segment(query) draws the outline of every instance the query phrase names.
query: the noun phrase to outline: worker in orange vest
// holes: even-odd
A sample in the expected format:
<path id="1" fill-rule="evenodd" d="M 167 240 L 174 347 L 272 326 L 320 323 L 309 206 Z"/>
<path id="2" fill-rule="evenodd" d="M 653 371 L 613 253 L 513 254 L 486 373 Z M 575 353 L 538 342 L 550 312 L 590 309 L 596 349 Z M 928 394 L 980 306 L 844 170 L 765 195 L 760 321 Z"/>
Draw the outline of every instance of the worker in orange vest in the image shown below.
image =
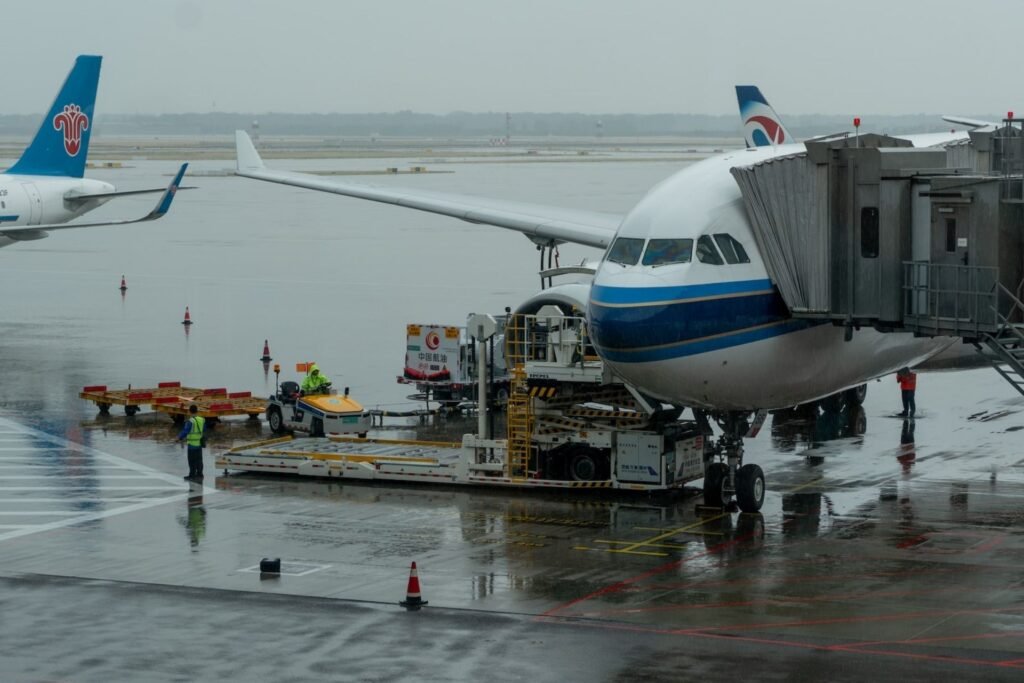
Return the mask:
<path id="1" fill-rule="evenodd" d="M 898 415 L 901 417 L 914 417 L 916 409 L 915 397 L 916 385 L 916 373 L 912 372 L 908 367 L 903 367 L 897 372 L 896 377 L 902 392 L 903 412 Z"/>

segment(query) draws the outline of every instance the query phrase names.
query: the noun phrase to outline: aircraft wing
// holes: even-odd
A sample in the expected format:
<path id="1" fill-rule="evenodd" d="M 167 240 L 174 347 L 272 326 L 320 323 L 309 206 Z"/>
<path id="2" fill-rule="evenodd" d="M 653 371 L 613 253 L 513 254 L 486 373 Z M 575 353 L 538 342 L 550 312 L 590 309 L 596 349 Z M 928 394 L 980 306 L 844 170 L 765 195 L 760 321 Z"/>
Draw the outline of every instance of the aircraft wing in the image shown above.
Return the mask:
<path id="1" fill-rule="evenodd" d="M 114 225 L 122 225 L 155 220 L 162 217 L 168 212 L 188 166 L 186 162 L 180 168 L 177 174 L 165 190 L 153 210 L 141 218 L 78 223 L 72 222 L 66 223 L 29 225 L 4 228 L 0 227 L 0 236 L 4 236 L 14 240 L 31 240 L 46 236 L 46 231 Z"/>
<path id="2" fill-rule="evenodd" d="M 606 213 L 486 199 L 463 195 L 334 181 L 307 174 L 267 169 L 247 133 L 236 130 L 237 175 L 249 178 L 349 196 L 457 218 L 471 223 L 491 225 L 521 232 L 538 244 L 562 243 L 567 242 L 602 248 L 609 245 L 623 217 Z"/>
<path id="3" fill-rule="evenodd" d="M 994 127 L 998 125 L 992 122 L 952 115 L 943 115 L 941 118 L 945 121 L 959 125 L 963 125 L 972 128 L 982 128 L 992 126 Z"/>

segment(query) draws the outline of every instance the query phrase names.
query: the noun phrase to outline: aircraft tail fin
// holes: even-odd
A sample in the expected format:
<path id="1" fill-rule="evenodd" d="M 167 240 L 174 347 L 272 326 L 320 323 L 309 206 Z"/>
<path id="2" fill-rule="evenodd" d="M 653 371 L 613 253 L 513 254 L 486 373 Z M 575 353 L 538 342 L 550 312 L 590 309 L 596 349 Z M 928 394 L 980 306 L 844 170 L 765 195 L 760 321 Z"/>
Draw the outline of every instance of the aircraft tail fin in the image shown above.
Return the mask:
<path id="1" fill-rule="evenodd" d="M 782 123 L 781 119 L 762 94 L 757 86 L 748 85 L 742 86 L 737 84 L 736 91 L 741 119 L 743 123 L 745 140 L 748 148 L 793 143 L 794 139 Z"/>
<path id="2" fill-rule="evenodd" d="M 8 174 L 83 177 L 93 121 L 93 116 L 102 56 L 82 55 L 77 58 L 73 67 L 31 143 L 16 163 L 8 170 Z"/>
<path id="3" fill-rule="evenodd" d="M 236 130 L 235 136 L 236 140 L 236 169 L 239 171 L 259 171 L 265 168 L 263 161 L 255 147 L 251 139 L 245 131 L 240 130 Z"/>

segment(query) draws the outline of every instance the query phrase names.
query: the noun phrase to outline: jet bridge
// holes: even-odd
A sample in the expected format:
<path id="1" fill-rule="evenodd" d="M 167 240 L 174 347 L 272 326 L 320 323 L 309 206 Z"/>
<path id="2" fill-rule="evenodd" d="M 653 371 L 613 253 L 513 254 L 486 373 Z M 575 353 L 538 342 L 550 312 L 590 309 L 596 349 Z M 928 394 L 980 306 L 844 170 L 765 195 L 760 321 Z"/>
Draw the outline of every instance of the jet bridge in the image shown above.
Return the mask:
<path id="1" fill-rule="evenodd" d="M 847 327 L 848 339 L 859 327 L 929 336 L 951 336 L 987 346 L 1024 377 L 1024 329 L 1021 325 L 1024 307 L 1020 300 L 1024 274 L 1024 119 L 1007 119 L 1001 127 L 970 133 L 970 140 L 943 148 L 914 148 L 908 141 L 879 134 L 808 141 L 804 152 L 733 169 L 769 274 L 794 317 L 824 321 Z M 1012 380 L 1017 390 L 1024 394 L 1024 382 Z"/>

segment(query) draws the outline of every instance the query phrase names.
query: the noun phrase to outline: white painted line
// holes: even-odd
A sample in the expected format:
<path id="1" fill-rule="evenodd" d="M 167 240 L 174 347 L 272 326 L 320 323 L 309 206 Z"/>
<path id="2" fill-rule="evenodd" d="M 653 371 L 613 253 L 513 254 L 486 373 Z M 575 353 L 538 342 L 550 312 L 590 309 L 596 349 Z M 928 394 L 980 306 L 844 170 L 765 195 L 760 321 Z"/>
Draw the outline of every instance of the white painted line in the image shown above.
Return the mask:
<path id="1" fill-rule="evenodd" d="M 22 529 L 27 528 L 25 525 L 0 525 L 0 529 Z"/>
<path id="2" fill-rule="evenodd" d="M 63 487 L 59 486 L 39 487 L 24 486 L 6 487 L 0 487 L 0 492 L 19 491 L 59 491 L 80 490 L 84 489 L 89 490 L 93 490 L 100 487 L 85 485 Z M 104 491 L 116 490 L 137 491 L 142 491 L 146 490 L 159 491 L 182 490 L 181 485 L 175 486 L 119 486 L 103 487 Z"/>
<path id="3" fill-rule="evenodd" d="M 33 447 L 29 449 L 11 449 L 36 453 L 40 451 L 70 451 L 77 455 L 87 455 L 94 461 L 132 471 L 145 478 L 165 482 L 165 486 L 104 486 L 101 482 L 109 477 L 98 477 L 100 485 L 90 484 L 74 486 L 22 486 L 0 487 L 0 497 L 5 492 L 42 491 L 62 494 L 73 493 L 69 498 L 61 498 L 60 503 L 66 504 L 74 500 L 102 500 L 104 495 L 111 491 L 129 491 L 138 493 L 146 491 L 176 492 L 162 497 L 133 497 L 127 501 L 114 499 L 117 503 L 128 502 L 105 510 L 87 512 L 44 524 L 17 527 L 10 525 L 0 527 L 9 531 L 0 534 L 0 542 L 11 539 L 62 528 L 184 500 L 199 495 L 208 495 L 218 492 L 215 488 L 202 487 L 194 490 L 190 484 L 186 487 L 181 478 L 38 430 L 21 425 L 9 419 L 0 417 L 0 434 L 19 434 L 39 442 L 52 444 L 52 447 Z M 13 456 L 23 460 L 25 455 Z M 19 501 L 15 495 L 11 502 Z M 59 466 L 61 462 L 55 462 L 53 466 Z M 53 500 L 41 498 L 34 500 Z"/>
<path id="4" fill-rule="evenodd" d="M 62 481 L 69 480 L 78 480 L 83 479 L 104 481 L 109 480 L 128 480 L 151 479 L 151 475 L 145 474 L 119 475 L 65 475 L 58 472 L 51 472 L 50 474 L 28 475 L 5 475 L 1 478 L 5 480 L 48 479 L 50 480 L 58 478 Z"/>
<path id="5" fill-rule="evenodd" d="M 0 511 L 0 517 L 13 516 L 76 516 L 82 513 L 79 511 Z"/>
<path id="6" fill-rule="evenodd" d="M 58 451 L 75 450 L 67 447 L 52 447 L 27 445 L 23 447 L 0 447 L 0 452 L 18 451 L 19 452 L 29 451 L 34 452 L 41 452 L 45 451 L 49 452 Z"/>
<path id="7" fill-rule="evenodd" d="M 142 502 L 152 499 L 148 497 L 126 497 L 78 497 L 56 498 L 21 498 L 17 497 L 0 499 L 0 505 L 17 505 L 47 503 L 130 503 Z"/>
<path id="8" fill-rule="evenodd" d="M 0 464 L 0 470 L 25 471 L 29 471 L 33 468 L 52 470 L 59 468 L 63 468 L 63 464 L 32 462 L 26 462 L 21 464 L 13 465 Z M 90 463 L 82 466 L 84 468 L 101 470 L 124 470 L 129 468 L 118 465 L 94 464 Z M 75 463 L 74 466 L 80 465 L 80 463 Z M 70 462 L 66 464 L 72 465 Z"/>
<path id="9" fill-rule="evenodd" d="M 297 577 L 304 576 L 330 568 L 333 565 L 321 565 L 301 562 L 291 563 L 282 561 L 280 575 Z M 261 573 L 259 565 L 243 568 L 238 570 L 239 572 L 252 573 Z"/>

